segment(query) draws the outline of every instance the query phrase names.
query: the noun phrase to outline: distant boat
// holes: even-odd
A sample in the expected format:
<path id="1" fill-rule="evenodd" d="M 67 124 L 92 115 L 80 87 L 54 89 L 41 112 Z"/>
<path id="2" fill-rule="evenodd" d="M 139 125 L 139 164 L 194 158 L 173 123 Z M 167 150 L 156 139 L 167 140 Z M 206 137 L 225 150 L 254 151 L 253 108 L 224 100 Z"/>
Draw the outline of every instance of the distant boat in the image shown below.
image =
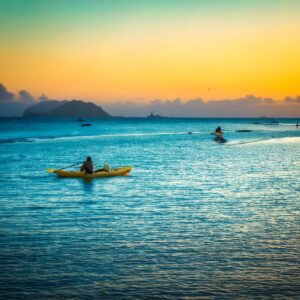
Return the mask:
<path id="1" fill-rule="evenodd" d="M 275 120 L 273 120 L 271 121 L 263 124 L 266 125 L 279 125 L 279 122 Z"/>
<path id="2" fill-rule="evenodd" d="M 157 115 L 159 114 L 155 115 L 154 115 L 152 111 L 151 114 L 148 116 L 146 117 L 149 119 L 167 119 L 170 117 L 163 116 Z"/>
<path id="3" fill-rule="evenodd" d="M 85 120 L 81 118 L 79 118 L 75 121 L 80 122 L 85 122 Z"/>
<path id="4" fill-rule="evenodd" d="M 252 132 L 252 130 L 247 130 L 249 129 L 245 130 L 247 129 L 243 129 L 241 130 L 236 130 L 236 132 Z"/>
<path id="5" fill-rule="evenodd" d="M 93 126 L 89 123 L 85 123 L 80 125 L 82 126 L 80 127 L 84 127 Z"/>

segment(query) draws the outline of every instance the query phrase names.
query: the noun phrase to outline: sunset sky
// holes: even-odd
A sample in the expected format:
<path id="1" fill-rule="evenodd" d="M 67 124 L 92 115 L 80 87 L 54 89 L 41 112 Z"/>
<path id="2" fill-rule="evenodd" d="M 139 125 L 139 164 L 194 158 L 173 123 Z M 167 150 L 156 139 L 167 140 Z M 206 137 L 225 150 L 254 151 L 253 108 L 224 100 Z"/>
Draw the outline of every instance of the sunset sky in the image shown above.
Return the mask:
<path id="1" fill-rule="evenodd" d="M 177 98 L 188 99 L 200 97 L 206 100 L 235 98 L 250 94 L 278 99 L 288 96 L 294 97 L 300 94 L 300 1 L 296 0 L 235 0 L 148 0 L 114 0 L 110 1 L 82 0 L 55 0 L 51 1 L 35 0 L 0 0 L 0 81 L 13 92 L 25 89 L 37 97 L 45 93 L 49 98 L 62 99 L 78 98 L 96 101 L 137 100 L 142 102 L 154 99 L 172 99 Z"/>

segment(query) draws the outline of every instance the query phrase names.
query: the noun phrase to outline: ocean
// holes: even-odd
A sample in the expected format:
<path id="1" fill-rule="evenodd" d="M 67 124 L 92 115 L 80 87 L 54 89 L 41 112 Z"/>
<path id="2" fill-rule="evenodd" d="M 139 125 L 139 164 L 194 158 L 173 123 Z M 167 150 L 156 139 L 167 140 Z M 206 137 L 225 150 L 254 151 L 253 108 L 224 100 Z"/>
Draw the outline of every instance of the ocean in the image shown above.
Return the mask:
<path id="1" fill-rule="evenodd" d="M 91 127 L 83 127 L 73 119 L 2 119 L 0 121 L 0 249 L 0 299 L 239 299 L 297 299 L 300 294 L 300 218 L 300 129 L 295 126 L 300 119 L 278 119 L 280 125 L 265 125 L 265 119 L 133 119 L 89 120 Z M 131 165 L 133 169 L 128 177 L 98 178 L 88 182 L 81 179 L 62 179 L 46 171 L 47 167 L 57 169 L 83 161 L 90 155 L 97 169 L 107 163 L 112 167 Z M 228 143 L 217 144 L 210 133 L 220 124 Z M 249 132 L 236 132 L 240 130 L 252 130 Z"/>

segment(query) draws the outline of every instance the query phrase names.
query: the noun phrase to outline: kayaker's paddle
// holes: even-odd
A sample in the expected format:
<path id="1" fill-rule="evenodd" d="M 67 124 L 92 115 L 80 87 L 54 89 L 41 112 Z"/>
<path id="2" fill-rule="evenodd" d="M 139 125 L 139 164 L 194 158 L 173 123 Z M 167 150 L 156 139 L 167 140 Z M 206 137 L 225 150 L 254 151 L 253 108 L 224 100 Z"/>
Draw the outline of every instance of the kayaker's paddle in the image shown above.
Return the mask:
<path id="1" fill-rule="evenodd" d="M 63 170 L 71 167 L 74 166 L 84 163 L 82 162 L 78 162 L 78 163 L 70 165 L 66 167 L 59 169 L 47 169 L 46 172 L 51 173 L 55 172 L 53 171 Z"/>

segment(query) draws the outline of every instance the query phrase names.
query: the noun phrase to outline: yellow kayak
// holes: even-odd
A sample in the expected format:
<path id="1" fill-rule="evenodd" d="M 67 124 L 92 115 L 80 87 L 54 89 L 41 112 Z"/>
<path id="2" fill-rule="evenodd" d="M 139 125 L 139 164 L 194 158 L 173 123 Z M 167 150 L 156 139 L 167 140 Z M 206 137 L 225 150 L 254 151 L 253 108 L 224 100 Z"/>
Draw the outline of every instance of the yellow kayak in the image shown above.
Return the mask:
<path id="1" fill-rule="evenodd" d="M 124 167 L 119 167 L 111 170 L 107 172 L 108 171 L 101 171 L 97 172 L 97 171 L 91 174 L 86 174 L 85 172 L 77 171 L 54 170 L 53 173 L 57 174 L 59 177 L 70 178 L 88 178 L 88 179 L 104 177 L 123 176 L 125 176 L 129 174 L 131 170 L 131 166 L 122 166 Z"/>

